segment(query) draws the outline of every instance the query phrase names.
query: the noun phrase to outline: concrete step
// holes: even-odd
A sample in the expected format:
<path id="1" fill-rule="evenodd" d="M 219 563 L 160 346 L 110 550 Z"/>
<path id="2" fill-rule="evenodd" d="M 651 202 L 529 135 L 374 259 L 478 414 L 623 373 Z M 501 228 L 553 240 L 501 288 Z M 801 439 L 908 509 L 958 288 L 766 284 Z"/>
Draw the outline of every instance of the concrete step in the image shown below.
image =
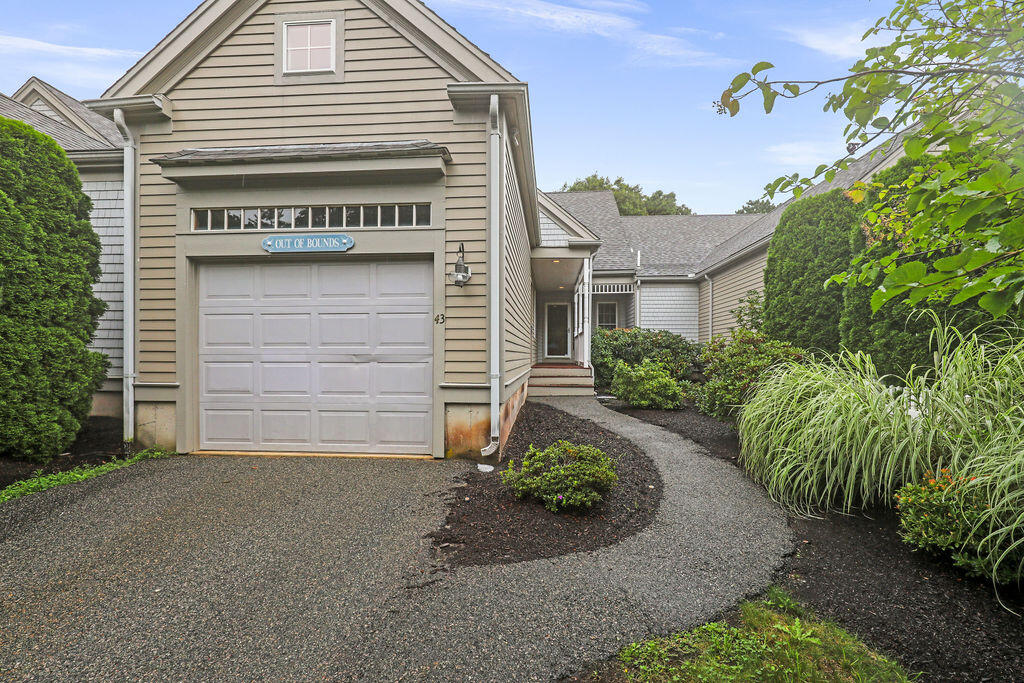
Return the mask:
<path id="1" fill-rule="evenodd" d="M 536 386 L 530 385 L 528 393 L 529 397 L 539 397 L 577 396 L 590 397 L 595 395 L 594 387 L 580 386 Z"/>
<path id="2" fill-rule="evenodd" d="M 557 386 L 562 385 L 594 387 L 594 380 L 592 376 L 566 376 L 544 375 L 531 374 L 529 382 L 530 386 Z"/>

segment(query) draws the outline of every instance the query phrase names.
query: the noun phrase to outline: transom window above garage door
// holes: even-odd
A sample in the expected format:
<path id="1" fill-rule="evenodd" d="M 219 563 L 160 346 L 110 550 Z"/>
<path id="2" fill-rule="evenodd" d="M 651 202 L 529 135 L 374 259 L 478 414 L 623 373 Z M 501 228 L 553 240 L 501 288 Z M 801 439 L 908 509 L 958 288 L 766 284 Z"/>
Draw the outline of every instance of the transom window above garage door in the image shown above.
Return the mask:
<path id="1" fill-rule="evenodd" d="M 356 228 L 431 227 L 431 204 L 384 204 L 382 205 L 271 207 L 233 208 L 225 209 L 192 209 L 192 230 L 197 231 L 321 229 Z"/>

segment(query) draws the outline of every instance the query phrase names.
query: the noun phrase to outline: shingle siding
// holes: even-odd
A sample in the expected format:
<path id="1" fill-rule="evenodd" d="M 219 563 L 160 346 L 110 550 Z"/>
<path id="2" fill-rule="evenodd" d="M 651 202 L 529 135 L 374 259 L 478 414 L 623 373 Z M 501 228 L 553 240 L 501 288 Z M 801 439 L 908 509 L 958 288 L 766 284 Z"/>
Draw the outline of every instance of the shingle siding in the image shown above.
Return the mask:
<path id="1" fill-rule="evenodd" d="M 540 218 L 541 246 L 548 247 L 566 247 L 569 243 L 569 235 L 546 214 L 542 210 Z"/>
<path id="2" fill-rule="evenodd" d="M 644 328 L 665 330 L 693 340 L 698 338 L 698 303 L 699 287 L 697 283 L 663 284 L 645 283 L 641 285 L 640 302 L 640 318 L 639 325 Z"/>
<path id="3" fill-rule="evenodd" d="M 108 379 L 120 379 L 123 375 L 123 325 L 124 311 L 123 298 L 124 264 L 123 260 L 124 210 L 123 183 L 119 181 L 93 181 L 83 180 L 83 190 L 93 200 L 91 223 L 101 242 L 101 279 L 94 287 L 95 294 L 107 304 L 107 310 L 101 318 L 91 347 L 106 354 L 110 362 Z"/>
<path id="4" fill-rule="evenodd" d="M 38 99 L 30 105 L 32 109 L 62 123 L 66 124 L 69 123 L 54 110 L 42 99 Z"/>

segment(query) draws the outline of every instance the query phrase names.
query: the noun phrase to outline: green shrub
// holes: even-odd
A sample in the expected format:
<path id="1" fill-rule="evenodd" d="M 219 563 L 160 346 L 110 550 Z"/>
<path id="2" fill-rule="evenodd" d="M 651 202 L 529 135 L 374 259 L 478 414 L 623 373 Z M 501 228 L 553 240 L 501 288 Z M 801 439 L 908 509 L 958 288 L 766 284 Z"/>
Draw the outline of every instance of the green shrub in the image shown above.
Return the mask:
<path id="1" fill-rule="evenodd" d="M 839 324 L 843 292 L 837 287 L 823 288 L 832 276 L 849 270 L 852 256 L 849 237 L 851 228 L 860 222 L 865 208 L 854 203 L 839 189 L 828 193 L 797 200 L 785 211 L 771 241 L 765 274 L 764 332 L 772 338 L 788 342 L 798 347 L 832 353 L 840 349 Z"/>
<path id="2" fill-rule="evenodd" d="M 628 329 L 605 330 L 599 329 L 594 332 L 592 347 L 592 362 L 595 372 L 595 384 L 602 389 L 610 388 L 617 363 L 623 361 L 630 365 L 636 365 L 646 358 L 663 365 L 674 379 L 679 382 L 688 381 L 697 369 L 700 356 L 700 345 L 675 334 L 662 330 Z"/>
<path id="3" fill-rule="evenodd" d="M 618 483 L 615 464 L 612 459 L 596 447 L 588 445 L 575 445 L 563 440 L 541 451 L 531 446 L 518 469 L 515 461 L 510 462 L 508 469 L 501 473 L 502 482 L 520 498 L 532 497 L 542 502 L 547 509 L 553 512 L 587 509 L 600 502 Z"/>
<path id="4" fill-rule="evenodd" d="M 745 295 L 738 302 L 737 308 L 729 312 L 735 317 L 737 327 L 757 332 L 764 327 L 764 293 L 759 290 L 748 290 Z"/>
<path id="5" fill-rule="evenodd" d="M 618 398 L 633 407 L 666 410 L 674 410 L 680 407 L 685 397 L 684 392 L 680 385 L 664 368 L 660 363 L 645 358 L 639 365 L 630 365 L 620 360 L 615 370 L 611 391 Z"/>
<path id="6" fill-rule="evenodd" d="M 997 336 L 980 332 L 965 335 L 944 326 L 935 335 L 933 364 L 892 380 L 894 387 L 885 382 L 867 356 L 845 352 L 834 357 L 789 364 L 770 374 L 742 411 L 739 424 L 742 447 L 740 462 L 754 478 L 764 484 L 772 498 L 802 513 L 834 508 L 847 512 L 858 507 L 892 503 L 901 487 L 927 480 L 924 474 L 945 469 L 965 488 L 965 501 L 983 500 L 983 507 L 965 520 L 972 525 L 970 537 L 977 540 L 979 562 L 996 576 L 1021 576 L 1021 560 L 1024 555 L 1024 342 L 1017 331 Z"/>
<path id="7" fill-rule="evenodd" d="M 901 536 L 905 542 L 923 551 L 952 557 L 955 564 L 974 576 L 990 578 L 1002 584 L 1012 583 L 1021 576 L 1020 567 L 1024 559 L 1024 549 L 1015 549 L 997 569 L 992 563 L 993 554 L 984 552 L 988 527 L 983 520 L 987 502 L 984 490 L 972 485 L 974 478 L 954 477 L 947 468 L 936 475 L 930 472 L 926 473 L 927 480 L 919 484 L 908 484 L 897 493 L 898 509 L 900 514 Z"/>
<path id="8" fill-rule="evenodd" d="M 92 286 L 100 277 L 100 243 L 89 222 L 90 201 L 83 192 L 76 169 L 56 142 L 21 123 L 0 118 L 0 275 L 0 455 L 43 462 L 66 448 L 73 440 L 90 410 L 93 393 L 100 388 L 108 367 L 104 355 L 87 350 L 105 305 L 93 295 Z"/>
<path id="9" fill-rule="evenodd" d="M 767 370 L 783 362 L 803 357 L 803 352 L 787 343 L 776 341 L 763 334 L 741 328 L 733 330 L 728 336 L 717 337 L 705 346 L 701 359 L 704 366 L 705 383 L 694 388 L 697 407 L 703 413 L 722 419 L 730 419 L 758 385 Z"/>

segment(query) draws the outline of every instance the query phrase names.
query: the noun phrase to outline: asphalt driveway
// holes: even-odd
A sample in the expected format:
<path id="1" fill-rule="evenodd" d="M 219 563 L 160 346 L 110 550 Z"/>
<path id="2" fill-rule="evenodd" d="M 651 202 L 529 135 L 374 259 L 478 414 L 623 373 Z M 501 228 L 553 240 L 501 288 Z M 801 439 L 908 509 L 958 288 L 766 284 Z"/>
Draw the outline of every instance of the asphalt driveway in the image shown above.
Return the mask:
<path id="1" fill-rule="evenodd" d="M 88 481 L 0 505 L 0 679 L 124 680 L 265 679 L 292 680 L 545 680 L 573 672 L 639 638 L 699 624 L 767 585 L 792 543 L 783 514 L 732 466 L 704 455 L 694 443 L 586 401 L 553 403 L 637 440 L 660 465 L 667 489 L 656 521 L 644 532 L 611 549 L 513 565 L 437 571 L 424 534 L 444 523 L 444 496 L 467 463 L 328 459 L 182 458 L 148 462 Z"/>

